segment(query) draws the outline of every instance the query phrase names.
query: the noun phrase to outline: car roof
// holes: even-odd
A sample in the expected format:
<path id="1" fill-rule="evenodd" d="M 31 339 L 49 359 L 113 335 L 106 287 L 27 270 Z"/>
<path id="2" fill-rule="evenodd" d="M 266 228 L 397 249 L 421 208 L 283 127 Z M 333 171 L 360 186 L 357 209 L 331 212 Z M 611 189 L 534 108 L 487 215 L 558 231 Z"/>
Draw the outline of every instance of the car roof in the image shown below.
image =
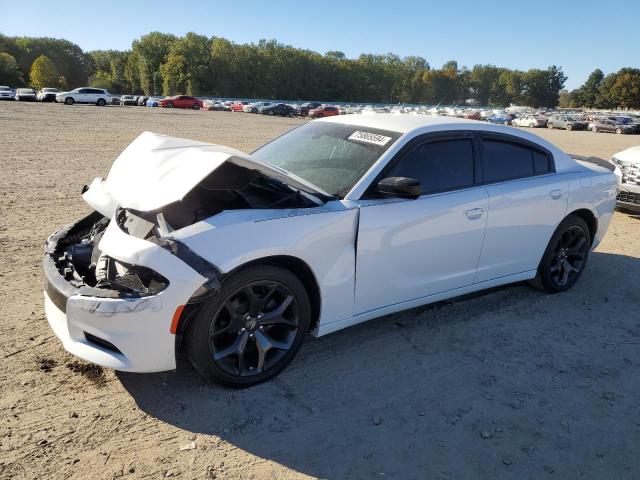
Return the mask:
<path id="1" fill-rule="evenodd" d="M 400 115 L 392 113 L 377 113 L 373 114 L 357 114 L 334 117 L 329 117 L 317 120 L 315 121 L 325 121 L 339 123 L 347 125 L 353 125 L 405 133 L 431 126 L 441 126 L 450 125 L 456 129 L 460 129 L 462 125 L 479 125 L 478 121 L 474 120 L 451 117 L 428 115 Z"/>

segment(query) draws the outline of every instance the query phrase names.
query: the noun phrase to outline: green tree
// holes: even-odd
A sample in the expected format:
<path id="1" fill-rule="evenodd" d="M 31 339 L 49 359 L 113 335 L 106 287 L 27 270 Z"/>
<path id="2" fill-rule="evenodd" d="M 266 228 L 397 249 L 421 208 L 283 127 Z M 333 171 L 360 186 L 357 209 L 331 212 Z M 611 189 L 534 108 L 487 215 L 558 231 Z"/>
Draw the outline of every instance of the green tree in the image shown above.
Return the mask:
<path id="1" fill-rule="evenodd" d="M 176 36 L 157 32 L 151 32 L 134 41 L 132 45 L 132 50 L 137 56 L 137 61 L 139 72 L 139 86 L 145 94 L 153 94 L 155 90 L 159 89 L 160 75 L 160 65 L 165 61 L 171 46 L 176 40 Z"/>
<path id="2" fill-rule="evenodd" d="M 604 79 L 604 74 L 601 69 L 596 69 L 591 73 L 586 81 L 576 92 L 576 102 L 581 106 L 588 107 L 592 107 L 596 106 L 600 87 Z"/>
<path id="3" fill-rule="evenodd" d="M 61 76 L 53 62 L 46 55 L 41 55 L 33 62 L 30 73 L 30 81 L 32 88 L 39 89 L 47 87 L 60 87 L 59 83 L 61 78 Z"/>
<path id="4" fill-rule="evenodd" d="M 20 70 L 15 58 L 11 55 L 4 52 L 0 52 L 0 84 L 10 86 L 20 86 L 24 85 L 24 81 L 23 74 Z"/>

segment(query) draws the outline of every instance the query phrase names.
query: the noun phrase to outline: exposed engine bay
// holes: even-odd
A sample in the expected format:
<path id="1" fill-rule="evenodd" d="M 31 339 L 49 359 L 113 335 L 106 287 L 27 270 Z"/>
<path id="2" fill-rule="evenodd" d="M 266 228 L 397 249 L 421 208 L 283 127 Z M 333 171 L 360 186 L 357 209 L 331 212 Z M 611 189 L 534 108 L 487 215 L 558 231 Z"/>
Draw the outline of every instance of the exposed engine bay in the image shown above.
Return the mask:
<path id="1" fill-rule="evenodd" d="M 165 206 L 160 209 L 146 212 L 130 210 L 135 215 L 155 224 L 160 213 L 168 230 L 176 230 L 206 219 L 227 210 L 297 208 L 317 207 L 319 202 L 312 197 L 283 183 L 276 179 L 268 177 L 258 171 L 248 169 L 227 161 L 197 185 L 181 200 Z M 127 232 L 142 239 L 148 237 L 132 232 Z"/>
<path id="2" fill-rule="evenodd" d="M 118 261 L 101 252 L 98 246 L 104 232 L 111 221 L 97 212 L 90 215 L 71 227 L 65 236 L 61 237 L 55 247 L 52 256 L 56 267 L 65 280 L 77 289 L 85 287 L 114 290 L 121 293 L 121 296 L 132 295 L 138 296 L 154 294 L 160 292 L 169 284 L 168 280 L 157 273 L 145 267 L 129 265 Z"/>

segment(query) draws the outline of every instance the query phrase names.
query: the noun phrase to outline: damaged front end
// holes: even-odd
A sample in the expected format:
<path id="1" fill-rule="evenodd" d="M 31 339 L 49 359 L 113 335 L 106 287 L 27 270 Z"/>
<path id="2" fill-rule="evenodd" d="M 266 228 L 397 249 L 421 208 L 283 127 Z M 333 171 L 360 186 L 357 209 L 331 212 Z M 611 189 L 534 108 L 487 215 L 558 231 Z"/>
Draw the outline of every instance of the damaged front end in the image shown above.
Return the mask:
<path id="1" fill-rule="evenodd" d="M 110 220 L 97 212 L 93 213 L 74 224 L 62 228 L 48 239 L 45 250 L 44 268 L 47 275 L 46 290 L 52 300 L 60 310 L 65 311 L 67 299 L 72 295 L 91 296 L 109 298 L 138 298 L 159 293 L 167 287 L 169 282 L 165 277 L 148 268 L 129 264 L 117 260 L 107 255 L 99 249 L 99 242 L 109 224 Z"/>
<path id="2" fill-rule="evenodd" d="M 301 209 L 323 205 L 330 196 L 301 179 L 250 158 L 241 152 L 225 147 L 144 132 L 115 161 L 106 179 L 97 178 L 83 190 L 83 198 L 95 211 L 81 220 L 58 230 L 46 241 L 44 261 L 45 291 L 45 312 L 50 326 L 69 352 L 88 361 L 113 369 L 140 372 L 164 371 L 175 368 L 176 326 L 182 315 L 219 290 L 222 272 L 175 237 L 172 233 L 227 211 Z"/>

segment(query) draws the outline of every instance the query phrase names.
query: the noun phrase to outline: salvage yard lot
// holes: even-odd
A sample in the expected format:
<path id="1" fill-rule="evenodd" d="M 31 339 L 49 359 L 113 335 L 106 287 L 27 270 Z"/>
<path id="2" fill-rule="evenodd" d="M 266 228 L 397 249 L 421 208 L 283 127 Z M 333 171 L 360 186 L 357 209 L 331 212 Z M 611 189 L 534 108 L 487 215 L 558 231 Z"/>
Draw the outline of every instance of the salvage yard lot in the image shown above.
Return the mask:
<path id="1" fill-rule="evenodd" d="M 529 478 L 590 478 L 631 479 L 640 476 L 640 217 L 618 212 L 579 283 L 568 293 L 550 296 L 520 284 L 379 319 L 305 344 L 292 365 L 273 381 L 239 392 L 204 383 L 183 361 L 177 372 L 143 375 L 116 373 L 92 367 L 67 355 L 48 327 L 42 307 L 41 257 L 45 238 L 57 228 L 88 212 L 79 190 L 95 176 L 104 176 L 118 153 L 144 130 L 228 145 L 247 151 L 304 121 L 225 112 L 163 110 L 139 107 L 106 107 L 0 103 L 0 163 L 0 356 L 0 478 L 252 478 L 398 478 L 402 479 Z M 640 137 L 538 129 L 538 133 L 569 153 L 607 157 L 640 142 Z"/>

